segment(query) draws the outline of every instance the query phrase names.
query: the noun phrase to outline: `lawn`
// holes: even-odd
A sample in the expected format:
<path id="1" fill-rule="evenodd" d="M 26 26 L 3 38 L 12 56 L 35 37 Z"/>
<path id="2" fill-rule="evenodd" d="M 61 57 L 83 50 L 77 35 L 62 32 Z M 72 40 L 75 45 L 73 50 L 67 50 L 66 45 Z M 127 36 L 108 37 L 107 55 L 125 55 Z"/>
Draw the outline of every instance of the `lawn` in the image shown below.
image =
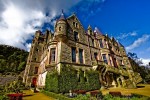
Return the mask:
<path id="1" fill-rule="evenodd" d="M 104 95 L 110 92 L 115 92 L 116 91 L 121 92 L 122 95 L 131 95 L 132 93 L 136 94 L 140 94 L 141 95 L 150 97 L 150 84 L 140 84 L 139 83 L 138 88 L 134 89 L 130 89 L 120 88 L 110 88 L 102 91 L 103 96 Z"/>
<path id="2" fill-rule="evenodd" d="M 23 96 L 24 94 L 23 100 L 56 100 L 52 98 L 48 96 L 47 96 L 42 93 L 38 92 L 40 93 L 33 93 L 33 92 L 29 90 L 25 90 L 24 92 L 23 90 Z"/>

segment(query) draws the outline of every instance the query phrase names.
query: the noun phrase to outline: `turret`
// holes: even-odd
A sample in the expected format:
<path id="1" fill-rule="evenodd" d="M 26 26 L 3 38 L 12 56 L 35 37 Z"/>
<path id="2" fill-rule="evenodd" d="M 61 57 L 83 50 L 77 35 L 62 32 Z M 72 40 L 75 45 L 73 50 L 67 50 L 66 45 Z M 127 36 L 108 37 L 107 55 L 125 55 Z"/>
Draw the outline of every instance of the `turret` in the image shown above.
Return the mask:
<path id="1" fill-rule="evenodd" d="M 61 41 L 62 39 L 62 41 L 66 39 L 67 35 L 67 22 L 64 16 L 63 10 L 62 13 L 60 17 L 57 21 L 55 27 L 55 33 L 54 34 L 56 39 Z"/>

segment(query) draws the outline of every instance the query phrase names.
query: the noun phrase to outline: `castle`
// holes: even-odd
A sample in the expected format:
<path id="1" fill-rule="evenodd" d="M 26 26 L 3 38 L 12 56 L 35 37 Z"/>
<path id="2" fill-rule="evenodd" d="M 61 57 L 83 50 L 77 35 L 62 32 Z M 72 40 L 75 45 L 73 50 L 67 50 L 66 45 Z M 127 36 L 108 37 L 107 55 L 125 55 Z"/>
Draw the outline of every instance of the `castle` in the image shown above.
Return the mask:
<path id="1" fill-rule="evenodd" d="M 72 15 L 67 18 L 65 18 L 63 12 L 60 17 L 56 22 L 53 34 L 52 32 L 47 30 L 44 35 L 41 31 L 36 31 L 34 39 L 32 41 L 32 45 L 29 54 L 24 74 L 23 80 L 29 87 L 31 84 L 41 87 L 45 85 L 45 80 L 47 72 L 52 70 L 54 67 L 59 73 L 61 68 L 60 65 L 63 64 L 67 64 L 71 65 L 76 69 L 82 68 L 80 69 L 85 70 L 91 69 L 99 71 L 100 75 L 100 80 L 101 86 L 102 88 L 106 86 L 123 87 L 135 88 L 137 83 L 141 82 L 141 78 L 139 74 L 135 72 L 133 72 L 132 67 L 126 53 L 124 46 L 112 37 L 111 39 L 107 34 L 105 35 L 100 31 L 96 28 L 93 30 L 90 25 L 88 26 L 87 30 L 85 30 L 75 14 Z"/>

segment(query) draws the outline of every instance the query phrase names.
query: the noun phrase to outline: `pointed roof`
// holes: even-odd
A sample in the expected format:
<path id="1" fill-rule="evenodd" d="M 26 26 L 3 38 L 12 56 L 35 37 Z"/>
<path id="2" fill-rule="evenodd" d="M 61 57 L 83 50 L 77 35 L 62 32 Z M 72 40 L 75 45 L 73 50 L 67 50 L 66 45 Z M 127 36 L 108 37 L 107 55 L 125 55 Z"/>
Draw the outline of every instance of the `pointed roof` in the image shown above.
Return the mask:
<path id="1" fill-rule="evenodd" d="M 88 29 L 92 29 L 90 25 L 89 24 Z"/>
<path id="2" fill-rule="evenodd" d="M 96 27 L 95 26 L 94 33 L 98 34 L 103 35 L 101 31 Z"/>

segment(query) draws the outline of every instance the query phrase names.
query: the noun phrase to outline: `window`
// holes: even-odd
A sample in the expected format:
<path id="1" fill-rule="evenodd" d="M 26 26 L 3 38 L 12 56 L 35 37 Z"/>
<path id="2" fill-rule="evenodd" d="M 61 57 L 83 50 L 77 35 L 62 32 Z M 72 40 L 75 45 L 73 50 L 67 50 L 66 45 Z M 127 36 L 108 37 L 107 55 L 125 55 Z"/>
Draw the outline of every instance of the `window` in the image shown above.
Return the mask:
<path id="1" fill-rule="evenodd" d="M 51 62 L 55 62 L 55 48 L 51 48 Z"/>
<path id="2" fill-rule="evenodd" d="M 106 59 L 106 54 L 102 54 L 103 60 L 106 64 L 108 64 L 107 57 Z"/>
<path id="3" fill-rule="evenodd" d="M 61 27 L 59 27 L 59 31 L 61 31 Z"/>
<path id="4" fill-rule="evenodd" d="M 106 39 L 104 39 L 104 44 L 107 49 Z"/>
<path id="5" fill-rule="evenodd" d="M 73 22 L 73 26 L 75 27 L 75 22 Z"/>
<path id="6" fill-rule="evenodd" d="M 92 39 L 92 46 L 94 46 L 94 39 Z"/>
<path id="7" fill-rule="evenodd" d="M 90 30 L 90 35 L 92 35 L 92 30 Z"/>
<path id="8" fill-rule="evenodd" d="M 76 48 L 72 47 L 72 62 L 76 62 Z"/>
<path id="9" fill-rule="evenodd" d="M 103 44 L 102 39 L 99 40 L 100 48 L 103 48 Z"/>
<path id="10" fill-rule="evenodd" d="M 78 23 L 76 23 L 76 27 L 78 27 Z"/>
<path id="11" fill-rule="evenodd" d="M 83 49 L 79 49 L 79 57 L 80 63 L 83 63 Z"/>
<path id="12" fill-rule="evenodd" d="M 74 40 L 77 41 L 78 41 L 78 32 L 74 31 Z"/>
<path id="13" fill-rule="evenodd" d="M 98 54 L 96 52 L 94 53 L 94 57 L 97 61 L 98 60 L 97 57 Z"/>
<path id="14" fill-rule="evenodd" d="M 36 49 L 37 52 L 40 50 Z"/>
<path id="15" fill-rule="evenodd" d="M 120 65 L 123 65 L 123 61 L 121 60 L 119 60 Z"/>
<path id="16" fill-rule="evenodd" d="M 37 74 L 38 72 L 38 67 L 35 67 L 34 74 Z"/>

